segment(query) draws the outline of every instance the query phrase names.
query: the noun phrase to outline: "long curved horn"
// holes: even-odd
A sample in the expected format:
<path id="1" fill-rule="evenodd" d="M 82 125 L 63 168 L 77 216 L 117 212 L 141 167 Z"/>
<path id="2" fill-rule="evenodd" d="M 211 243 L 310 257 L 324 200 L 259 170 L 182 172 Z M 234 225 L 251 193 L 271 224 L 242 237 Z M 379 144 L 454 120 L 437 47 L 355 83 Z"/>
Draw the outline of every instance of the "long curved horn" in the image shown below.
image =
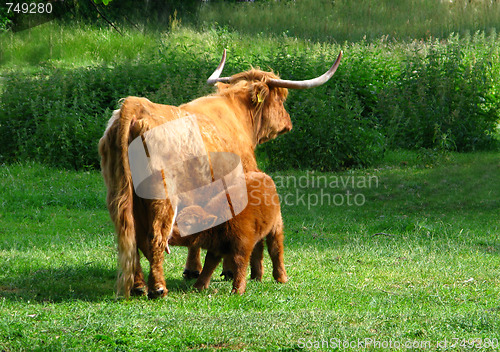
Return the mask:
<path id="1" fill-rule="evenodd" d="M 335 62 L 327 72 L 320 76 L 316 78 L 308 80 L 298 81 L 287 80 L 275 79 L 270 79 L 266 82 L 271 86 L 275 87 L 279 87 L 293 89 L 304 89 L 313 88 L 321 85 L 327 82 L 333 75 L 339 66 L 343 53 L 341 50 Z"/>
<path id="2" fill-rule="evenodd" d="M 213 85 L 218 82 L 220 82 L 229 83 L 230 77 L 224 77 L 220 78 L 220 74 L 221 74 L 225 64 L 226 56 L 226 49 L 224 49 L 222 58 L 217 68 L 207 80 L 207 84 L 212 85 Z"/>

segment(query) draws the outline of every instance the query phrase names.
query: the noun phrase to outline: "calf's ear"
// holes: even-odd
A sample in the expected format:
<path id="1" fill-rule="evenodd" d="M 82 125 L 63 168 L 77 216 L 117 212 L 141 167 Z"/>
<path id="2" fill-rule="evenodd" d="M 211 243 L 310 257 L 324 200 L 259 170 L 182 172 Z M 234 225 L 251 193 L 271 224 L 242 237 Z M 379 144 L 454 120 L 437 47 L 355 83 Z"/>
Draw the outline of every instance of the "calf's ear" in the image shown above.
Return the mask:
<path id="1" fill-rule="evenodd" d="M 213 215 L 209 215 L 205 217 L 204 218 L 202 221 L 205 228 L 208 228 L 213 227 L 217 219 L 217 216 Z"/>

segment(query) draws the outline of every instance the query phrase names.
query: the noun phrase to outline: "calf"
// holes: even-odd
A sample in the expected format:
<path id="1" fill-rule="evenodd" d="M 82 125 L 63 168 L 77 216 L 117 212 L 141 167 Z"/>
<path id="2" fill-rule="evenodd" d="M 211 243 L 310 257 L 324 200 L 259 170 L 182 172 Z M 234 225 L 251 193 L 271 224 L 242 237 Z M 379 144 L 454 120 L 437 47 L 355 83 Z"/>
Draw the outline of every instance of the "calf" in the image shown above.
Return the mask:
<path id="1" fill-rule="evenodd" d="M 207 289 L 212 275 L 222 258 L 226 261 L 233 270 L 234 276 L 232 293 L 244 294 L 246 286 L 246 273 L 249 262 L 251 261 L 251 278 L 260 281 L 263 273 L 263 259 L 264 237 L 266 241 L 273 266 L 273 277 L 277 282 L 284 283 L 288 281 L 283 260 L 283 226 L 278 195 L 273 181 L 271 177 L 261 172 L 247 172 L 245 176 L 248 200 L 248 204 L 244 210 L 229 221 L 190 236 L 181 236 L 178 229 L 174 230 L 168 241 L 172 245 L 205 248 L 207 252 L 203 269 L 194 286 L 197 290 Z M 203 208 L 196 205 L 190 206 L 181 210 L 177 218 L 178 227 L 189 229 L 203 224 L 205 229 L 217 221 L 217 217 L 210 214 L 215 214 L 220 204 L 227 201 L 226 192 L 222 192 L 215 197 Z"/>

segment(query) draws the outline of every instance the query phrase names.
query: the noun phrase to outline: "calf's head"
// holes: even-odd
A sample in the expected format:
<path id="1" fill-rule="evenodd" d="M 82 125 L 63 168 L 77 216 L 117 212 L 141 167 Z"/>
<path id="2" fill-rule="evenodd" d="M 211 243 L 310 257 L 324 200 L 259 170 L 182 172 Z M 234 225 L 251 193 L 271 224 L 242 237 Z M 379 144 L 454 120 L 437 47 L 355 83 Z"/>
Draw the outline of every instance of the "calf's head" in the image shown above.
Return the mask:
<path id="1" fill-rule="evenodd" d="M 217 216 L 208 213 L 201 207 L 197 205 L 192 205 L 182 209 L 179 213 L 176 219 L 178 226 L 183 228 L 186 231 L 190 233 L 195 233 L 194 229 L 199 227 L 208 228 L 213 227 L 217 219 Z"/>

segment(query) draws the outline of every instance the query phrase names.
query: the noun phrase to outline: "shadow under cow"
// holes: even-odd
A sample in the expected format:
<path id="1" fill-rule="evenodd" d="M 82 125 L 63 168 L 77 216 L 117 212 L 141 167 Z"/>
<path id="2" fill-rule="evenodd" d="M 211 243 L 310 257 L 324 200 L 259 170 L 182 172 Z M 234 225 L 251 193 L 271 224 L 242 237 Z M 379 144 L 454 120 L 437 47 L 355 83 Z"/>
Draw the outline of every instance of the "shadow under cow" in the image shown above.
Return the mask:
<path id="1" fill-rule="evenodd" d="M 5 279 L 0 281 L 0 296 L 10 300 L 22 300 L 36 302 L 48 302 L 55 303 L 78 300 L 85 301 L 96 302 L 115 299 L 117 270 L 98 266 L 92 264 L 77 266 L 46 268 L 37 270 L 33 272 L 18 272 L 16 276 Z M 174 272 L 166 277 L 167 287 L 170 292 L 188 292 L 192 291 L 192 281 L 187 281 L 182 278 L 180 272 L 176 273 L 180 278 L 175 278 Z"/>
<path id="2" fill-rule="evenodd" d="M 116 278 L 116 270 L 112 270 L 107 268 L 85 264 L 80 266 L 74 266 L 47 268 L 37 270 L 33 272 L 18 272 L 15 277 L 9 277 L 9 281 L 5 280 L 0 281 L 0 297 L 4 297 L 8 299 L 20 299 L 41 302 L 60 302 L 72 300 L 99 301 L 112 298 L 114 293 L 114 286 Z"/>

